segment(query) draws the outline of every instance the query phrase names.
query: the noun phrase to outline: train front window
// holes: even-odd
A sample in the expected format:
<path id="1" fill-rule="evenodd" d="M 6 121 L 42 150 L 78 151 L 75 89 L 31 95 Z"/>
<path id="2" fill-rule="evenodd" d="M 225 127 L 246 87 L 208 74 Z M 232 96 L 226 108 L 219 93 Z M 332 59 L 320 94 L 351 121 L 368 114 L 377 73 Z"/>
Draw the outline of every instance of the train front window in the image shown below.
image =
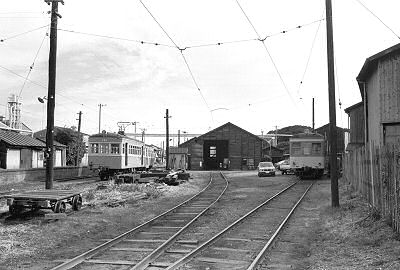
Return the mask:
<path id="1" fill-rule="evenodd" d="M 321 143 L 312 143 L 312 154 L 314 155 L 318 155 L 322 153 L 321 150 L 322 150 L 322 146 Z"/>
<path id="2" fill-rule="evenodd" d="M 120 145 L 118 144 L 111 144 L 111 154 L 119 154 L 120 152 Z"/>
<path id="3" fill-rule="evenodd" d="M 291 146 L 291 154 L 294 155 L 300 155 L 301 153 L 301 143 L 299 142 L 293 142 Z"/>
<path id="4" fill-rule="evenodd" d="M 92 143 L 91 146 L 91 153 L 99 153 L 99 144 L 95 143 Z"/>
<path id="5" fill-rule="evenodd" d="M 311 155 L 311 143 L 303 143 L 303 154 L 306 155 Z"/>

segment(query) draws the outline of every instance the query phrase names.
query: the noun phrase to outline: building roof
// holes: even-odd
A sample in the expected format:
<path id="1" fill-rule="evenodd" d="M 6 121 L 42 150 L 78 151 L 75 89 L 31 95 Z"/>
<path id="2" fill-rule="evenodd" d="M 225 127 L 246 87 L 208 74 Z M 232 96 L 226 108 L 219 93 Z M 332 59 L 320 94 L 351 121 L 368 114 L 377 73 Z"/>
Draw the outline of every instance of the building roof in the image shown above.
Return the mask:
<path id="1" fill-rule="evenodd" d="M 57 147 L 66 148 L 67 146 L 58 142 L 54 140 L 53 143 L 54 146 Z M 38 140 L 46 144 L 46 139 L 44 138 L 45 139 L 41 138 L 35 138 Z"/>
<path id="2" fill-rule="evenodd" d="M 206 133 L 201 135 L 202 136 L 195 137 L 179 145 L 179 147 L 181 147 L 190 143 L 193 141 L 206 136 L 214 132 L 227 126 L 232 126 L 238 129 L 244 133 L 246 133 L 251 136 L 255 138 L 260 141 L 264 141 L 264 140 L 260 138 L 260 137 L 249 132 L 235 125 L 230 122 L 228 122 L 223 125 L 216 128 Z"/>
<path id="3" fill-rule="evenodd" d="M 363 101 L 360 102 L 355 104 L 343 110 L 347 113 L 348 114 L 353 110 L 362 106 L 363 106 Z"/>
<path id="4" fill-rule="evenodd" d="M 0 132 L 0 141 L 3 141 L 9 145 L 15 146 L 34 147 L 38 147 L 43 148 L 47 146 L 42 142 L 36 139 L 26 135 L 22 135 L 18 133 L 11 131 L 3 131 L 5 132 Z"/>
<path id="5" fill-rule="evenodd" d="M 400 43 L 399 43 L 372 56 L 371 56 L 365 60 L 364 64 L 357 77 L 357 81 L 361 92 L 361 96 L 363 96 L 363 88 L 362 83 L 366 81 L 370 74 L 376 67 L 378 63 L 378 59 L 379 60 L 384 57 L 388 56 L 395 53 L 399 53 L 400 51 Z"/>

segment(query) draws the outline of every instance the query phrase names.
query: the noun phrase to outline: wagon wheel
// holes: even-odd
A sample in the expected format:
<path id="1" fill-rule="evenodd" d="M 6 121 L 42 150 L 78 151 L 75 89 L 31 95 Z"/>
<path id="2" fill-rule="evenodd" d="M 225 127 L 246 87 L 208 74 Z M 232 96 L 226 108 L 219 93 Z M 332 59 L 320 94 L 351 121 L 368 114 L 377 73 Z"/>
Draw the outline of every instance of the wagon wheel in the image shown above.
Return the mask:
<path id="1" fill-rule="evenodd" d="M 82 197 L 79 195 L 77 195 L 73 197 L 72 203 L 72 207 L 74 211 L 79 211 L 81 209 L 82 203 Z"/>
<path id="2" fill-rule="evenodd" d="M 57 201 L 54 207 L 54 210 L 52 210 L 56 213 L 64 213 L 66 209 L 66 205 L 65 202 L 61 201 Z"/>
<path id="3" fill-rule="evenodd" d="M 9 208 L 9 213 L 12 215 L 17 215 L 21 213 L 23 209 L 23 207 L 16 205 L 10 205 Z"/>

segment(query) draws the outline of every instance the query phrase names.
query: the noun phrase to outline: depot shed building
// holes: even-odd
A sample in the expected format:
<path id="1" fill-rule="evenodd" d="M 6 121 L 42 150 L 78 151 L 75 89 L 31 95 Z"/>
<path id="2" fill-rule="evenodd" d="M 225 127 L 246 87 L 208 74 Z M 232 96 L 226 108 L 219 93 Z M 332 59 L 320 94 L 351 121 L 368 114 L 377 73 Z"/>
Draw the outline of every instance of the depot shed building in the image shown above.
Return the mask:
<path id="1" fill-rule="evenodd" d="M 198 137 L 193 138 L 179 145 L 179 147 L 188 148 L 188 168 L 192 170 L 216 170 L 220 169 L 241 170 L 254 169 L 260 161 L 262 156 L 262 148 L 263 140 L 257 136 L 229 122 L 221 126 Z"/>

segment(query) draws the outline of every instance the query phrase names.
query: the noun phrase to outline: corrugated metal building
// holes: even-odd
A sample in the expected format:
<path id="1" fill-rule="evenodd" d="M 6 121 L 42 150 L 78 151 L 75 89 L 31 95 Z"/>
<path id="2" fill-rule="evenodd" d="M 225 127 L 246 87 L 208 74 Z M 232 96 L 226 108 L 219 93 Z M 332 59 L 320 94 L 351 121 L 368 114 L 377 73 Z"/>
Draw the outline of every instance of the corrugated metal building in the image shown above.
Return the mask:
<path id="1" fill-rule="evenodd" d="M 179 145 L 179 147 L 184 147 L 188 148 L 189 160 L 189 169 L 196 170 L 212 170 L 225 168 L 234 170 L 253 169 L 257 166 L 261 159 L 262 155 L 262 144 L 263 140 L 257 136 L 229 122 L 221 126 L 198 137 L 196 137 Z"/>
<path id="2" fill-rule="evenodd" d="M 400 44 L 398 44 L 367 58 L 357 78 L 363 101 L 366 108 L 364 116 L 366 127 L 366 141 L 376 143 L 374 144 L 400 143 Z"/>

